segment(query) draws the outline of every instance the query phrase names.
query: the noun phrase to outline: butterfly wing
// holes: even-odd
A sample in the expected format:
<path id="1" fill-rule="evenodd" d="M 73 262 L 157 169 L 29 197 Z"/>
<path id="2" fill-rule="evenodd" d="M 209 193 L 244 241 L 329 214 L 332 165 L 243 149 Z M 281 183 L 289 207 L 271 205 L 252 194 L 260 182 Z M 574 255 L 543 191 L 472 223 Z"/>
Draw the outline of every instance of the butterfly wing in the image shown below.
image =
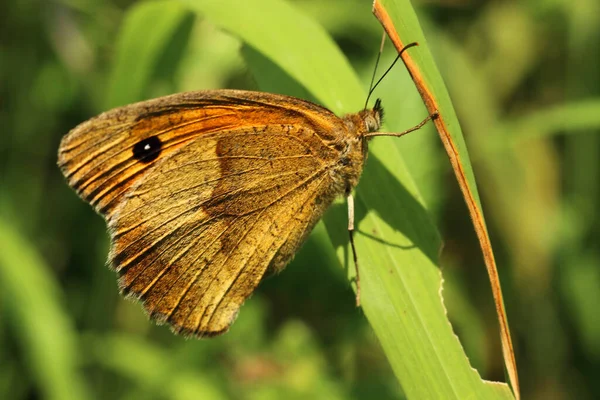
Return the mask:
<path id="1" fill-rule="evenodd" d="M 218 136 L 224 131 L 232 129 L 264 129 L 265 121 L 274 120 L 282 126 L 309 126 L 320 135 L 307 139 L 314 141 L 320 140 L 328 146 L 338 139 L 330 133 L 339 128 L 340 120 L 327 109 L 293 97 L 256 92 L 233 90 L 217 90 L 183 93 L 138 103 L 108 111 L 79 125 L 63 138 L 59 151 L 59 166 L 71 186 L 102 215 L 109 217 L 121 201 L 128 189 L 153 167 L 156 162 L 201 136 Z M 149 145 L 151 153 L 143 154 L 143 145 Z M 135 153 L 142 149 L 141 155 Z"/>
<path id="2" fill-rule="evenodd" d="M 109 225 L 113 240 L 112 261 L 120 276 L 119 281 L 121 289 L 143 299 L 145 308 L 157 320 L 170 322 L 176 330 L 201 336 L 221 333 L 229 327 L 242 303 L 252 292 L 270 265 L 286 263 L 323 212 L 320 206 L 329 199 L 317 199 L 327 193 L 328 175 L 320 160 L 304 153 L 303 145 L 292 138 L 282 139 L 281 147 L 257 145 L 264 133 L 240 132 L 242 136 L 228 135 L 217 140 L 198 140 L 163 160 L 153 172 L 127 193 L 127 200 L 117 212 Z"/>
<path id="3" fill-rule="evenodd" d="M 344 130 L 343 122 L 328 111 L 312 104 L 283 96 L 267 95 L 250 92 L 220 91 L 208 94 L 203 92 L 168 100 L 160 99 L 155 103 L 130 106 L 107 113 L 75 130 L 72 138 L 67 137 L 61 148 L 61 164 L 71 184 L 107 218 L 112 241 L 110 260 L 119 275 L 119 284 L 123 292 L 142 300 L 147 311 L 160 322 L 168 322 L 178 332 L 200 336 L 216 335 L 228 329 L 245 299 L 251 294 L 268 269 L 280 270 L 295 253 L 324 211 L 341 189 L 332 183 L 330 167 L 339 151 L 335 134 Z M 141 155 L 136 153 L 136 144 L 147 143 L 150 151 Z M 87 143 L 86 135 L 97 144 Z M 158 148 L 152 137 L 158 138 Z M 204 104 L 195 108 L 191 104 Z"/>

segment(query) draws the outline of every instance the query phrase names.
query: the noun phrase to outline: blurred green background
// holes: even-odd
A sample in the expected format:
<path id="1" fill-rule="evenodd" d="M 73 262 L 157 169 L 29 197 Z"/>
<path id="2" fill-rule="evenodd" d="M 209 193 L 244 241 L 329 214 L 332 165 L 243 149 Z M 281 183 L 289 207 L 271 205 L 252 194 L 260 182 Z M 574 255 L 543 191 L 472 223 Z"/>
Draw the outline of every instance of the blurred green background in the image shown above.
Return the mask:
<path id="1" fill-rule="evenodd" d="M 258 88 L 244 59 L 252 53 L 238 40 L 196 14 L 178 14 L 168 43 L 160 43 L 152 71 L 119 64 L 118 45 L 128 13 L 140 4 L 132 1 L 61 0 L 53 1 L 16 0 L 0 4 L 0 399 L 154 398 L 159 399 L 218 398 L 402 398 L 402 391 L 361 310 L 354 307 L 354 296 L 321 225 L 293 262 L 281 275 L 266 280 L 244 307 L 229 334 L 210 340 L 185 340 L 148 321 L 139 305 L 122 299 L 118 294 L 114 273 L 104 266 L 109 246 L 104 222 L 67 187 L 55 163 L 60 138 L 79 123 L 115 105 L 174 92 L 213 88 Z M 600 399 L 600 214 L 596 211 L 600 194 L 600 4 L 597 0 L 551 1 L 422 0 L 413 2 L 452 97 L 466 137 L 500 271 L 519 369 L 524 399 Z M 445 242 L 441 258 L 445 282 L 444 295 L 449 315 L 471 361 L 485 379 L 504 380 L 497 325 L 487 277 L 468 214 L 440 143 L 431 134 L 423 194 Z M 293 7 L 317 21 L 330 33 L 368 87 L 382 30 L 370 12 L 370 1 L 336 0 L 296 0 Z M 132 71 L 128 82 L 117 82 L 120 67 Z M 395 55 L 388 45 L 383 65 Z M 382 97 L 394 87 L 384 81 Z M 404 73 L 399 65 L 388 79 Z"/>

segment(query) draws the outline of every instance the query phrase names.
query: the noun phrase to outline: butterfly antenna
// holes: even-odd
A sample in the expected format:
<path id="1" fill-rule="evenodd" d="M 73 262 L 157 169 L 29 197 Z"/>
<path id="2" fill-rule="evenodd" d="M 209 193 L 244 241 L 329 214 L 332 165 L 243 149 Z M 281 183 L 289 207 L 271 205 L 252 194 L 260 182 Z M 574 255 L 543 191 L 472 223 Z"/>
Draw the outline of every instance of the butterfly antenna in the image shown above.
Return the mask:
<path id="1" fill-rule="evenodd" d="M 411 47 L 418 46 L 418 42 L 412 42 L 402 48 L 393 62 L 384 73 L 377 82 L 373 86 L 372 82 L 375 79 L 372 79 L 370 88 L 365 106 L 365 110 L 366 109 L 368 101 L 371 95 L 379 84 L 383 79 L 391 70 L 397 62 L 401 57 L 404 52 Z M 378 63 L 383 47 L 384 40 L 382 40 L 381 50 L 378 56 L 377 61 Z M 375 71 L 373 77 L 375 76 Z M 384 37 L 385 39 L 385 32 Z"/>
<path id="2" fill-rule="evenodd" d="M 373 84 L 375 80 L 377 70 L 385 42 L 386 34 L 387 33 L 383 32 L 380 48 L 379 53 L 378 53 L 372 77 L 370 82 L 368 95 L 365 104 L 364 108 L 366 111 L 368 104 L 368 102 L 370 97 L 373 92 L 372 87 L 373 89 Z"/>

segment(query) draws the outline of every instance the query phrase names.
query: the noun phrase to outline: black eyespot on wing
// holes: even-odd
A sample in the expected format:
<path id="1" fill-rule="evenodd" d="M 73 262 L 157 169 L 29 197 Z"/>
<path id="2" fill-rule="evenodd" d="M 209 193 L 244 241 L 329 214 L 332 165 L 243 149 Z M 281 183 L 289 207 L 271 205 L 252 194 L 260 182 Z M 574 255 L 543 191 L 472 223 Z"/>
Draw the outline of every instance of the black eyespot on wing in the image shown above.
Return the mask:
<path id="1" fill-rule="evenodd" d="M 137 160 L 144 163 L 148 163 L 158 158 L 161 152 L 162 148 L 162 143 L 159 138 L 155 136 L 152 136 L 141 141 L 134 145 L 133 150 L 133 157 Z"/>

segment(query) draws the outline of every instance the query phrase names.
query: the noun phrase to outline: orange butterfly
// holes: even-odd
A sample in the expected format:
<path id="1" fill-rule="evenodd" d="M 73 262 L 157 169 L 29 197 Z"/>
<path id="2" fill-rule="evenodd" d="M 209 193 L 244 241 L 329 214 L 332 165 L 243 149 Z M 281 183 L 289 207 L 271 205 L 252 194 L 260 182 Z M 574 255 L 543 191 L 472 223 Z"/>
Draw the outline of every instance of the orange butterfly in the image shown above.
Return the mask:
<path id="1" fill-rule="evenodd" d="M 330 111 L 313 103 L 288 96 L 239 90 L 216 90 L 177 94 L 114 109 L 81 124 L 63 138 L 59 151 L 59 165 L 69 184 L 106 219 L 111 239 L 110 264 L 118 272 L 120 289 L 124 294 L 140 299 L 151 317 L 160 323 L 169 323 L 177 333 L 199 336 L 219 335 L 229 328 L 242 305 L 265 275 L 283 269 L 300 247 L 330 204 L 339 196 L 349 197 L 349 229 L 352 246 L 353 210 L 351 192 L 358 182 L 366 159 L 368 138 L 378 135 L 383 115 L 380 100 L 373 108 L 339 118 Z M 399 136 L 419 128 L 436 115 L 431 115 L 413 129 L 392 136 Z"/>

